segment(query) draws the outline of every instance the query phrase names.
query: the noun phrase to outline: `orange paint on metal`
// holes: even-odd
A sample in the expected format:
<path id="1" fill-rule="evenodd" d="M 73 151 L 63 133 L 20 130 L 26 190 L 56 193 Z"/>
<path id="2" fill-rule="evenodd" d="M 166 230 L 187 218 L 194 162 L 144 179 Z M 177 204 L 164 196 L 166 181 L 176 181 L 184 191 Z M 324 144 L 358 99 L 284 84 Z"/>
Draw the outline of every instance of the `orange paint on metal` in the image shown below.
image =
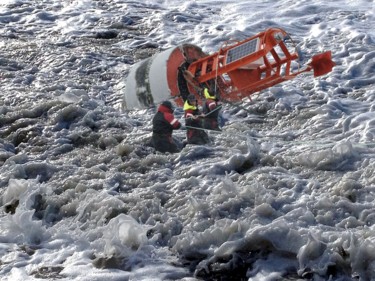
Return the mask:
<path id="1" fill-rule="evenodd" d="M 166 68 L 167 74 L 167 80 L 168 86 L 170 90 L 170 94 L 173 98 L 174 97 L 179 95 L 179 90 L 177 82 L 178 80 L 178 72 L 177 70 L 180 65 L 184 63 L 185 59 L 182 53 L 180 48 L 176 48 L 171 54 L 167 62 L 167 70 Z"/>
<path id="2" fill-rule="evenodd" d="M 312 61 L 310 64 L 312 67 L 314 71 L 314 77 L 324 75 L 332 71 L 333 66 L 337 65 L 332 61 L 331 56 L 331 51 L 329 51 L 324 53 L 316 55 L 312 57 Z"/>
<path id="3" fill-rule="evenodd" d="M 178 73 L 179 69 L 183 64 L 198 60 L 207 55 L 198 47 L 194 45 L 190 44 L 184 44 L 174 50 L 171 54 L 167 62 L 167 80 L 168 86 L 170 90 L 170 94 L 174 99 L 175 103 L 179 106 L 182 106 L 184 101 L 180 96 L 180 90 L 178 82 Z"/>
<path id="4" fill-rule="evenodd" d="M 329 52 L 320 55 L 314 56 L 312 62 L 305 68 L 301 71 L 299 64 L 295 72 L 292 71 L 292 63 L 298 59 L 298 55 L 296 50 L 290 50 L 284 41 L 290 36 L 283 30 L 278 28 L 271 28 L 240 42 L 227 46 L 222 47 L 219 51 L 211 55 L 204 57 L 193 62 L 189 65 L 188 70 L 195 78 L 198 84 L 211 83 L 215 83 L 220 95 L 221 99 L 229 101 L 238 101 L 252 94 L 282 82 L 293 78 L 299 74 L 309 71 L 313 69 L 315 76 L 323 75 L 331 71 L 334 64 L 331 59 L 331 53 Z"/>

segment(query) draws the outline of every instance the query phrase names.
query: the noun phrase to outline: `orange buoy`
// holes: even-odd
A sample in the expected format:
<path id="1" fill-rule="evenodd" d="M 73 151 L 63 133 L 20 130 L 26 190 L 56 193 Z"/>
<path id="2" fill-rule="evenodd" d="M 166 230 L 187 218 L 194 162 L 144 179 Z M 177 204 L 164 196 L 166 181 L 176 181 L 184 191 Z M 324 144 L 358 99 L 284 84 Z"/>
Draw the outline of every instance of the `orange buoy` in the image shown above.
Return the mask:
<path id="1" fill-rule="evenodd" d="M 224 45 L 219 51 L 209 55 L 205 54 L 198 46 L 187 44 L 169 49 L 134 65 L 127 78 L 125 92 L 125 105 L 127 109 L 138 108 L 146 108 L 154 105 L 164 100 L 173 99 L 177 105 L 182 105 L 186 97 L 190 94 L 194 94 L 198 100 L 202 99 L 202 90 L 205 86 L 214 92 L 223 101 L 240 101 L 254 93 L 291 79 L 304 72 L 314 71 L 314 77 L 329 73 L 335 64 L 332 60 L 330 51 L 313 56 L 312 61 L 302 68 L 298 61 L 298 53 L 289 35 L 283 30 L 279 28 L 270 28 L 242 41 Z"/>

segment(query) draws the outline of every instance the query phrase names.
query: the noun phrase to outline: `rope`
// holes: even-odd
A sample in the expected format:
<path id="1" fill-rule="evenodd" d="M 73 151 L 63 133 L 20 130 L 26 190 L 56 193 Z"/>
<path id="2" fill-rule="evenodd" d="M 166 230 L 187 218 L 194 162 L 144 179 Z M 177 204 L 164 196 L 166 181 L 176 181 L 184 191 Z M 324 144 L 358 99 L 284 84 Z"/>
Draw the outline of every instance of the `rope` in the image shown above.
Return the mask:
<path id="1" fill-rule="evenodd" d="M 218 80 L 218 73 L 219 61 L 221 49 L 220 50 L 217 55 L 217 61 L 215 77 L 215 81 L 214 85 L 215 85 L 214 91 L 215 95 L 216 95 Z"/>
<path id="2" fill-rule="evenodd" d="M 211 111 L 206 114 L 205 113 L 203 117 L 207 117 L 208 116 L 214 112 L 221 109 L 222 107 L 222 105 L 218 105 L 215 109 Z"/>
<path id="3" fill-rule="evenodd" d="M 215 130 L 202 128 L 200 127 L 189 126 L 185 126 L 185 128 L 190 129 L 198 130 L 207 131 L 219 133 L 222 133 L 222 131 Z"/>
<path id="4" fill-rule="evenodd" d="M 253 139 L 257 141 L 270 142 L 277 144 L 278 143 L 282 143 L 295 146 L 305 146 L 325 148 L 334 146 L 338 144 L 346 144 L 344 143 L 339 143 L 336 141 L 327 141 L 321 140 L 321 142 L 315 141 L 308 141 L 310 140 L 303 141 L 291 140 L 287 140 L 279 139 L 283 137 L 273 136 L 255 136 L 239 133 L 241 132 L 236 132 L 236 136 L 247 139 L 249 138 Z M 189 126 L 185 126 L 185 130 L 183 127 L 179 130 L 174 130 L 173 134 L 177 134 L 178 135 L 187 129 L 191 129 L 198 130 L 207 131 L 218 134 L 221 134 L 222 137 L 224 137 L 228 134 L 226 131 L 222 131 L 207 129 L 200 127 Z M 347 142 L 354 148 L 364 148 L 362 147 L 371 148 L 375 148 L 375 142 L 364 142 L 354 143 L 349 140 Z M 150 136 L 153 131 L 145 130 L 141 132 L 132 132 L 129 134 L 136 137 L 143 136 Z M 232 136 L 229 132 L 230 136 L 232 139 Z"/>

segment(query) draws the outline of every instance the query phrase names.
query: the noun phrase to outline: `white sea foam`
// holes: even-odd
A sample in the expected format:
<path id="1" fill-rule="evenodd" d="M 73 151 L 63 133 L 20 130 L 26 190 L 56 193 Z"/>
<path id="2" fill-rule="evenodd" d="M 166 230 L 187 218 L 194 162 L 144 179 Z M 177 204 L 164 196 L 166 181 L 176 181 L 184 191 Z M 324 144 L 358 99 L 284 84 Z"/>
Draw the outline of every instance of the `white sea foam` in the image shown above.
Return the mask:
<path id="1" fill-rule="evenodd" d="M 374 170 L 374 83 L 375 63 L 374 4 L 372 0 L 308 1 L 212 1 L 151 0 L 140 2 L 123 0 L 105 1 L 43 1 L 7 0 L 0 3 L 0 83 L 1 87 L 0 114 L 0 279 L 5 281 L 26 280 L 197 280 L 274 280 L 303 278 L 313 280 L 373 280 L 374 276 Z M 157 52 L 182 43 L 193 43 L 210 54 L 232 40 L 241 40 L 274 26 L 284 28 L 293 39 L 303 66 L 314 54 L 330 50 L 336 65 L 331 73 L 314 79 L 311 74 L 306 74 L 258 93 L 238 106 L 224 105 L 223 112 L 226 122 L 221 133 L 209 133 L 212 143 L 206 146 L 187 145 L 179 154 L 155 153 L 147 144 L 151 137 L 153 109 L 122 111 L 124 79 L 133 64 Z M 174 136 L 182 141 L 185 131 L 177 131 Z M 181 109 L 176 109 L 176 116 L 182 119 Z"/>

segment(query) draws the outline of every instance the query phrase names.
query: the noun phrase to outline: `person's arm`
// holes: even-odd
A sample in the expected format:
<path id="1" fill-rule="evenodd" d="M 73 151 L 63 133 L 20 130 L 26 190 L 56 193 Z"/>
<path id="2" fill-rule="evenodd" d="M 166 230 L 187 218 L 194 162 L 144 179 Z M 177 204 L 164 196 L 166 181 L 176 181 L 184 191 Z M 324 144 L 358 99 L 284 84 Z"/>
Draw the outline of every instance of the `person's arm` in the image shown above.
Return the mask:
<path id="1" fill-rule="evenodd" d="M 165 114 L 165 118 L 167 122 L 171 125 L 173 129 L 179 129 L 181 127 L 181 123 L 175 118 L 173 114 Z"/>

